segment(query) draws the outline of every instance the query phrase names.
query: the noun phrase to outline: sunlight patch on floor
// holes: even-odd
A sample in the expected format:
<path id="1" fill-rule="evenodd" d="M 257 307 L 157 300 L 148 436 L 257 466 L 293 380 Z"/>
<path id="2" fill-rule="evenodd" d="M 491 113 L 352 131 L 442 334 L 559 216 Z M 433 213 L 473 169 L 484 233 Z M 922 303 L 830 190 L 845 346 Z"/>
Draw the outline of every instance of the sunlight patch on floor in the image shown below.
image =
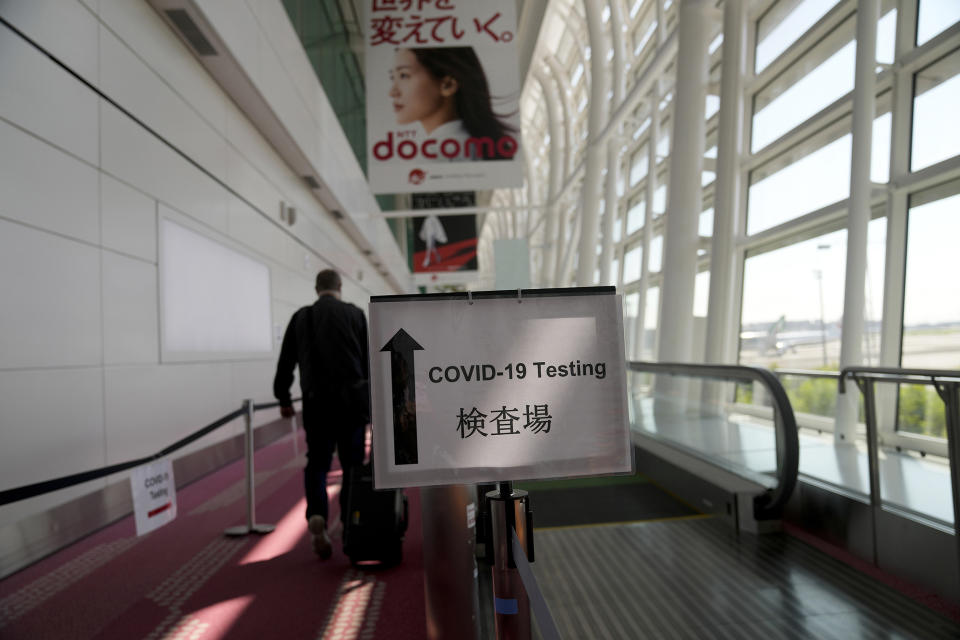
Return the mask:
<path id="1" fill-rule="evenodd" d="M 332 605 L 325 624 L 318 636 L 320 640 L 355 640 L 359 638 L 372 638 L 376 625 L 383 599 L 386 583 L 377 580 L 375 576 L 354 570 L 350 570 L 346 573 L 337 593 L 336 599 Z"/>

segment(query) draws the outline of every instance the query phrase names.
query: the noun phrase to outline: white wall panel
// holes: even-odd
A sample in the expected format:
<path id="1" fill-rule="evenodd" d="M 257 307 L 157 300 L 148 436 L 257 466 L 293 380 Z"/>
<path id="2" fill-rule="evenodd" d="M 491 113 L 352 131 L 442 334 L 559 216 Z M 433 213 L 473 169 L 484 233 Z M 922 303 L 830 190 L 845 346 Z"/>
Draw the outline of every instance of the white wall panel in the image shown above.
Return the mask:
<path id="1" fill-rule="evenodd" d="M 101 129 L 102 133 L 101 152 L 103 170 L 201 222 L 221 231 L 227 231 L 226 193 L 221 186 L 128 117 L 109 104 L 101 102 Z"/>
<path id="2" fill-rule="evenodd" d="M 159 362 L 159 338 L 157 304 L 157 272 L 156 265 L 105 250 L 102 255 L 104 360 L 106 364 L 154 363 Z"/>
<path id="3" fill-rule="evenodd" d="M 3 369 L 97 365 L 101 363 L 100 261 L 98 248 L 14 223 L 0 220 L 0 355 L 0 365 Z"/>
<path id="4" fill-rule="evenodd" d="M 236 397 L 242 399 L 251 398 L 257 403 L 275 402 L 272 391 L 272 387 L 276 364 L 276 359 L 268 361 L 235 363 L 231 365 L 232 394 Z M 279 418 L 279 413 L 277 409 L 256 412 L 254 418 L 254 426 L 271 422 Z M 299 388 L 294 389 L 294 397 L 299 396 Z"/>
<path id="5" fill-rule="evenodd" d="M 98 83 L 97 37 L 98 23 L 93 13 L 77 0 L 23 0 L 0 2 L 0 15 L 67 65 L 75 72 L 94 85 Z"/>
<path id="6" fill-rule="evenodd" d="M 284 303 L 290 306 L 295 310 L 301 306 L 312 303 L 315 298 L 314 285 L 316 274 L 319 269 L 313 271 L 309 275 L 305 272 L 298 274 L 282 268 L 271 268 L 272 294 L 274 304 Z M 289 317 L 277 316 L 275 311 L 274 322 L 280 320 L 285 324 Z"/>
<path id="7" fill-rule="evenodd" d="M 0 120 L 0 195 L 0 216 L 15 220 L 92 243 L 99 242 L 99 189 L 97 172 L 95 168 Z"/>
<path id="8" fill-rule="evenodd" d="M 268 141 L 263 138 L 255 127 L 246 117 L 236 104 L 232 103 L 227 107 L 227 137 L 230 145 L 253 166 L 257 168 L 271 184 L 281 188 L 279 180 L 282 176 L 289 175 L 290 170 Z M 299 175 L 295 179 L 300 180 Z"/>
<path id="9" fill-rule="evenodd" d="M 311 114 L 315 113 L 317 108 L 317 95 L 315 88 L 318 84 L 314 70 L 308 59 L 297 34 L 284 9 L 273 0 L 246 0 L 260 25 L 261 30 L 266 36 L 266 42 L 276 53 L 287 72 L 301 100 Z"/>
<path id="10" fill-rule="evenodd" d="M 110 176 L 100 173 L 101 219 L 101 243 L 105 247 L 155 263 L 157 243 L 156 201 Z"/>
<path id="11" fill-rule="evenodd" d="M 316 150 L 314 146 L 316 142 L 315 132 L 317 124 L 297 90 L 291 77 L 270 44 L 262 34 L 258 33 L 260 73 L 256 83 L 258 88 L 289 133 L 308 158 L 312 157 Z"/>
<path id="12" fill-rule="evenodd" d="M 300 295 L 298 300 L 293 301 L 279 300 L 275 300 L 273 304 L 273 314 L 275 326 L 279 325 L 281 329 L 281 335 L 279 336 L 282 340 L 282 333 L 286 328 L 293 314 L 300 308 L 312 303 L 317 299 L 314 292 L 311 297 L 304 295 Z M 303 282 L 296 285 L 291 282 L 290 285 L 291 289 L 295 289 L 306 292 L 311 292 L 312 286 L 306 286 Z M 275 351 L 278 356 L 281 342 L 281 340 L 275 341 Z"/>
<path id="13" fill-rule="evenodd" d="M 33 483 L 101 467 L 104 463 L 102 402 L 103 398 L 102 372 L 99 367 L 69 369 L 18 371 L 0 371 L 0 423 L 3 433 L 3 445 L 0 449 L 0 488 L 4 489 Z"/>
<path id="14" fill-rule="evenodd" d="M 192 364 L 188 365 L 155 365 L 106 367 L 105 372 L 106 406 L 105 410 L 107 463 L 113 464 L 153 454 L 239 407 L 243 398 L 232 397 L 230 364 Z M 174 458 L 241 432 L 239 419 L 233 424 L 225 426 L 177 453 Z"/>
<path id="15" fill-rule="evenodd" d="M 279 219 L 279 203 L 283 198 L 279 190 L 265 178 L 263 174 L 252 165 L 231 146 L 228 150 L 228 168 L 227 183 L 241 196 L 259 209 L 275 219 Z M 232 207 L 233 197 L 229 207 Z"/>
<path id="16" fill-rule="evenodd" d="M 280 229 L 242 201 L 232 197 L 229 206 L 229 234 L 231 238 L 260 254 L 260 258 L 271 258 L 281 252 L 284 243 L 283 233 Z"/>
<path id="17" fill-rule="evenodd" d="M 0 116 L 94 165 L 98 163 L 99 144 L 97 98 L 90 89 L 26 41 L 4 26 L 0 26 L 0 96 Z"/>
<path id="18" fill-rule="evenodd" d="M 226 176 L 226 144 L 215 129 L 165 83 L 122 42 L 106 29 L 102 29 L 100 46 L 101 64 L 101 85 L 103 92 L 139 120 L 219 179 L 224 180 Z"/>
<path id="19" fill-rule="evenodd" d="M 220 133 L 225 133 L 227 103 L 229 99 L 218 86 L 210 81 L 209 75 L 190 50 L 182 44 L 178 37 L 166 24 L 157 12 L 145 1 L 130 2 L 130 0 L 102 0 L 100 10 L 101 18 L 114 34 L 128 46 L 148 66 Z"/>
<path id="20" fill-rule="evenodd" d="M 270 257 L 275 262 L 271 267 L 271 271 L 274 271 L 274 267 L 282 267 L 285 273 L 290 272 L 300 275 L 306 272 L 303 262 L 303 254 L 309 251 L 293 238 L 285 234 L 284 235 L 277 254 Z M 299 247 L 300 255 L 299 263 L 293 259 L 293 247 Z M 276 287 L 274 284 L 273 295 L 276 296 Z M 276 283 L 276 279 L 272 275 L 272 282 Z M 301 214 L 298 209 L 298 218 Z"/>
<path id="21" fill-rule="evenodd" d="M 196 4 L 203 12 L 208 19 L 215 15 L 215 28 L 221 39 L 229 43 L 241 41 L 250 45 L 234 51 L 232 47 L 230 52 L 248 75 L 257 83 L 260 74 L 258 34 L 258 25 L 252 13 L 240 2 L 224 3 L 220 0 L 196 0 Z"/>

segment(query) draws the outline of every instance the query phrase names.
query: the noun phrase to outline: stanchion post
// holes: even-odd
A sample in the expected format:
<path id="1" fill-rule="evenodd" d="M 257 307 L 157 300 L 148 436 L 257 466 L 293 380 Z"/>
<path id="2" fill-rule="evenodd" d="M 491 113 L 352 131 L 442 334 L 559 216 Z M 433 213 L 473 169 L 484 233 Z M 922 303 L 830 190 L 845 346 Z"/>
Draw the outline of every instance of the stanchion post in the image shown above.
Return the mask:
<path id="1" fill-rule="evenodd" d="M 531 533 L 527 526 L 527 491 L 513 490 L 510 482 L 500 482 L 497 491 L 488 494 L 492 525 L 492 542 L 494 550 L 494 564 L 492 571 L 496 640 L 531 640 L 530 602 L 520 575 L 513 560 L 511 529 L 515 529 L 519 540 L 525 549 L 531 548 L 528 542 Z"/>
<path id="2" fill-rule="evenodd" d="M 274 524 L 255 524 L 255 494 L 254 449 L 253 426 L 254 404 L 252 399 L 245 399 L 243 405 L 245 424 L 245 455 L 247 498 L 247 525 L 238 525 L 225 530 L 226 536 L 243 536 L 252 532 L 262 534 L 272 532 L 275 528 Z"/>

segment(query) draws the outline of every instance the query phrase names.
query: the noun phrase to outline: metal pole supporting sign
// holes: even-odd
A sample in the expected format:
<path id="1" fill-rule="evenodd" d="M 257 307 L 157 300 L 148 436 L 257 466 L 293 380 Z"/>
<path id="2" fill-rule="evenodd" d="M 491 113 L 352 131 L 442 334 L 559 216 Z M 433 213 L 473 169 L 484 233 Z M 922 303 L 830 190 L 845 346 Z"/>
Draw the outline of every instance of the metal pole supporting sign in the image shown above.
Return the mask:
<path id="1" fill-rule="evenodd" d="M 275 526 L 271 524 L 255 524 L 254 473 L 254 452 L 253 425 L 254 403 L 252 399 L 245 399 L 243 405 L 245 420 L 245 451 L 247 498 L 247 525 L 240 525 L 228 528 L 224 531 L 227 536 L 242 536 L 251 533 L 265 534 L 274 530 Z"/>

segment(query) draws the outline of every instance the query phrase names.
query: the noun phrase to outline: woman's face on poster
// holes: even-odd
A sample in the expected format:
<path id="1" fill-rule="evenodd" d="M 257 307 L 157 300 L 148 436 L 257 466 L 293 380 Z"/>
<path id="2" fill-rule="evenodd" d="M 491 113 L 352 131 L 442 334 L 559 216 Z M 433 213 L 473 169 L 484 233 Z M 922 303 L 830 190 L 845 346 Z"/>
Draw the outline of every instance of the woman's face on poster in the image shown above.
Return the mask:
<path id="1" fill-rule="evenodd" d="M 445 97 L 441 81 L 434 78 L 426 68 L 419 63 L 415 54 L 408 49 L 397 49 L 395 56 L 394 65 L 390 72 L 391 88 L 389 93 L 398 124 L 406 124 L 427 119 L 443 107 Z"/>

